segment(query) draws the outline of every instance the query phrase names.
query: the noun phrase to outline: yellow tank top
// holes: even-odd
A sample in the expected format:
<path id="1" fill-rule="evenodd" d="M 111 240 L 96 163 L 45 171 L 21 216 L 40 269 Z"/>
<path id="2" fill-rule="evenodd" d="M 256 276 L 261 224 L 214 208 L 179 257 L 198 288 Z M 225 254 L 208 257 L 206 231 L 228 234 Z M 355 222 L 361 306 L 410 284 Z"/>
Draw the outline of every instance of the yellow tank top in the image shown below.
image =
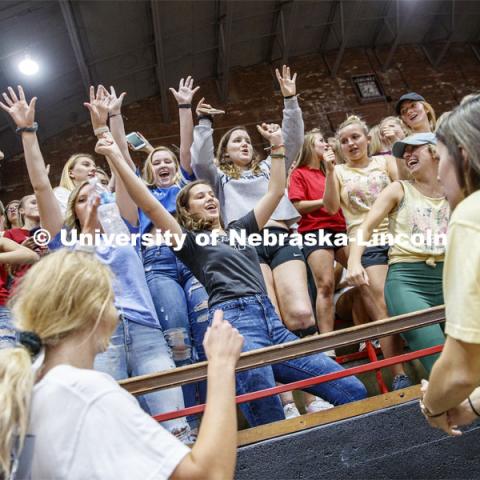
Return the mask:
<path id="1" fill-rule="evenodd" d="M 425 262 L 432 266 L 444 260 L 446 239 L 450 212 L 449 205 L 445 197 L 435 198 L 425 196 L 415 188 L 411 180 L 400 181 L 404 191 L 404 197 L 397 210 L 389 215 L 389 231 L 394 239 L 394 243 L 389 250 L 389 264 L 404 262 Z"/>
<path id="2" fill-rule="evenodd" d="M 335 166 L 335 172 L 340 184 L 340 195 L 341 207 L 346 220 L 348 236 L 352 240 L 355 236 L 358 228 L 365 218 L 376 199 L 382 190 L 386 188 L 391 182 L 387 168 L 387 159 L 383 156 L 374 156 L 367 167 L 361 168 L 356 168 L 342 164 Z M 372 245 L 382 244 L 382 242 L 374 239 L 379 235 L 388 233 L 388 218 L 386 217 L 374 231 L 372 237 Z"/>

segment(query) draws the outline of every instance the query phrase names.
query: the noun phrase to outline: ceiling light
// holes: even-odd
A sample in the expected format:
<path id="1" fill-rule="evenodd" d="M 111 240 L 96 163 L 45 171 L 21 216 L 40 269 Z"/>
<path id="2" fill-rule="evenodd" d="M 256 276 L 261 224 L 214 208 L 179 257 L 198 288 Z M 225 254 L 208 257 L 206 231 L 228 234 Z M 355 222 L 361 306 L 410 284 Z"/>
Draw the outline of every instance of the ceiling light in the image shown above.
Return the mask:
<path id="1" fill-rule="evenodd" d="M 38 63 L 31 59 L 29 55 L 26 55 L 23 60 L 19 63 L 18 67 L 21 73 L 25 75 L 31 76 L 36 74 L 39 70 L 39 66 Z"/>

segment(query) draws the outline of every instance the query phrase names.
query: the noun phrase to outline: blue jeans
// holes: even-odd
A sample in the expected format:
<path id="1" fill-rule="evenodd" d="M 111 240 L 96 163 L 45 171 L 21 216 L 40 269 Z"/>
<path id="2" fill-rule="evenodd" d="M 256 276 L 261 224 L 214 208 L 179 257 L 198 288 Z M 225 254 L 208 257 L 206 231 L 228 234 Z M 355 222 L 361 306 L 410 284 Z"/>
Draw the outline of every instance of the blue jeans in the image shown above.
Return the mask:
<path id="1" fill-rule="evenodd" d="M 13 325 L 11 317 L 10 310 L 5 306 L 0 306 L 0 349 L 5 348 L 11 348 L 15 346 L 16 342 L 16 331 Z"/>
<path id="2" fill-rule="evenodd" d="M 268 297 L 259 295 L 246 297 L 224 302 L 215 306 L 210 312 L 210 322 L 213 318 L 214 310 L 223 310 L 225 320 L 229 321 L 245 338 L 243 352 L 297 340 L 299 339 L 285 327 L 276 313 Z M 283 383 L 288 383 L 332 372 L 344 370 L 341 366 L 323 353 L 318 353 L 264 367 L 252 369 L 237 374 L 237 394 L 241 394 L 268 388 L 275 387 L 277 381 Z M 343 404 L 365 398 L 367 394 L 365 387 L 357 378 L 350 376 L 309 387 L 305 390 L 326 400 L 335 405 Z M 241 409 L 250 425 L 254 426 L 281 420 L 285 418 L 280 397 L 276 395 L 247 403 L 241 404 Z"/>
<path id="3" fill-rule="evenodd" d="M 110 340 L 110 345 L 106 351 L 96 356 L 94 366 L 96 370 L 104 372 L 119 380 L 135 376 L 148 374 L 175 368 L 171 353 L 161 330 L 135 323 L 121 316 L 117 327 Z M 183 409 L 184 405 L 182 390 L 178 387 L 146 394 L 138 398 L 139 402 L 144 410 L 151 415 Z M 163 426 L 178 437 L 182 439 L 181 431 L 185 434 L 185 438 L 189 435 L 190 429 L 184 418 L 162 422 Z"/>
<path id="4" fill-rule="evenodd" d="M 172 351 L 173 359 L 178 367 L 193 363 L 199 359 L 205 357 L 202 343 L 208 324 L 208 295 L 204 288 L 188 269 L 167 246 L 150 247 L 144 251 L 143 258 L 146 279 L 165 338 Z M 187 407 L 197 404 L 196 397 L 197 385 L 190 384 L 182 387 L 184 392 L 185 403 Z M 200 400 L 205 401 L 205 389 L 200 387 Z"/>

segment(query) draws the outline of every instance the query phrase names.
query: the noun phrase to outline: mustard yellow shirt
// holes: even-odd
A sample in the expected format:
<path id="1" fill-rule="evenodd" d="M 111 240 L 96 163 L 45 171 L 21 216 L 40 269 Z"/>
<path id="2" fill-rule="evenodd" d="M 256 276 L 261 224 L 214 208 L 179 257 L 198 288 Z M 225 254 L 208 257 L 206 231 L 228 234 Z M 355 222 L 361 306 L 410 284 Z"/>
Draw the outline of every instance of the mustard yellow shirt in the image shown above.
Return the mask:
<path id="1" fill-rule="evenodd" d="M 425 196 L 415 187 L 412 181 L 404 180 L 400 182 L 404 191 L 404 196 L 398 208 L 389 215 L 389 231 L 395 241 L 389 250 L 389 264 L 404 262 L 425 262 L 432 266 L 437 262 L 444 261 L 445 249 L 450 211 L 449 205 L 445 197 L 435 198 Z"/>
<path id="2" fill-rule="evenodd" d="M 450 336 L 458 340 L 468 343 L 480 343 L 480 191 L 476 191 L 460 203 L 453 212 L 449 224 L 448 240 L 443 275 L 443 285 L 446 310 L 446 325 L 445 332 Z"/>
<path id="3" fill-rule="evenodd" d="M 347 225 L 347 232 L 350 239 L 354 239 L 358 228 L 362 223 L 379 194 L 391 183 L 387 168 L 387 159 L 383 156 L 373 156 L 367 167 L 361 168 L 356 168 L 342 164 L 335 166 L 335 173 L 339 181 L 340 187 L 340 198 L 341 206 Z M 388 217 L 386 217 L 373 233 L 372 238 L 380 234 L 387 234 L 388 228 Z M 380 243 L 374 241 L 373 244 Z"/>

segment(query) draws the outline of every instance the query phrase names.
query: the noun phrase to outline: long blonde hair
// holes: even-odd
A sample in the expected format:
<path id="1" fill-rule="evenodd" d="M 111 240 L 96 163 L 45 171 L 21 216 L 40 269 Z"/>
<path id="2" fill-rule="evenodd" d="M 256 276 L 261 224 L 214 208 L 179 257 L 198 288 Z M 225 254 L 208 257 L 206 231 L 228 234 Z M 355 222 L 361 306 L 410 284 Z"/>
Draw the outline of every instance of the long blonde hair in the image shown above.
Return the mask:
<path id="1" fill-rule="evenodd" d="M 77 229 L 79 233 L 81 230 L 81 226 L 79 221 L 75 212 L 75 207 L 78 196 L 83 187 L 89 184 L 89 180 L 85 180 L 75 187 L 69 196 L 66 210 L 64 224 L 68 230 Z"/>
<path id="2" fill-rule="evenodd" d="M 91 254 L 62 249 L 45 257 L 30 269 L 22 279 L 9 303 L 17 328 L 21 331 L 33 332 L 39 337 L 46 348 L 57 344 L 70 334 L 88 329 L 93 332 L 103 316 L 116 314 L 113 305 L 112 275 L 108 268 Z M 24 346 L 0 349 L 0 406 L 0 474 L 7 476 L 10 469 L 11 453 L 18 434 L 20 450 L 28 428 L 29 413 L 33 386 L 35 381 L 30 353 Z"/>
<path id="3" fill-rule="evenodd" d="M 424 107 L 425 112 L 426 112 L 429 125 L 430 126 L 431 132 L 435 132 L 436 126 L 436 115 L 432 105 L 425 101 L 419 101 Z M 400 115 L 400 117 L 403 123 L 408 130 L 408 134 L 412 134 L 417 133 L 406 124 L 406 123 Z"/>
<path id="4" fill-rule="evenodd" d="M 228 142 L 233 132 L 239 130 L 247 131 L 244 126 L 237 126 L 227 131 L 222 137 L 218 145 L 215 159 L 218 166 L 223 173 L 235 179 L 239 179 L 241 175 L 241 171 L 229 158 L 226 150 Z M 257 152 L 253 148 L 253 156 L 249 166 L 249 168 L 254 175 L 260 175 L 262 171 L 259 165 L 261 159 Z"/>
<path id="5" fill-rule="evenodd" d="M 76 185 L 70 177 L 70 173 L 73 168 L 78 160 L 85 157 L 91 159 L 95 164 L 95 160 L 93 156 L 89 154 L 79 153 L 71 155 L 65 164 L 63 168 L 60 181 L 59 186 L 64 188 L 70 191 L 74 190 Z"/>
<path id="6" fill-rule="evenodd" d="M 155 187 L 155 179 L 152 162 L 154 156 L 156 152 L 164 151 L 169 153 L 174 161 L 176 168 L 176 176 L 174 179 L 174 183 L 178 182 L 179 165 L 179 161 L 177 157 L 173 151 L 167 147 L 163 146 L 160 146 L 155 148 L 150 152 L 145 161 L 142 171 L 142 178 L 146 185 L 150 187 Z"/>

